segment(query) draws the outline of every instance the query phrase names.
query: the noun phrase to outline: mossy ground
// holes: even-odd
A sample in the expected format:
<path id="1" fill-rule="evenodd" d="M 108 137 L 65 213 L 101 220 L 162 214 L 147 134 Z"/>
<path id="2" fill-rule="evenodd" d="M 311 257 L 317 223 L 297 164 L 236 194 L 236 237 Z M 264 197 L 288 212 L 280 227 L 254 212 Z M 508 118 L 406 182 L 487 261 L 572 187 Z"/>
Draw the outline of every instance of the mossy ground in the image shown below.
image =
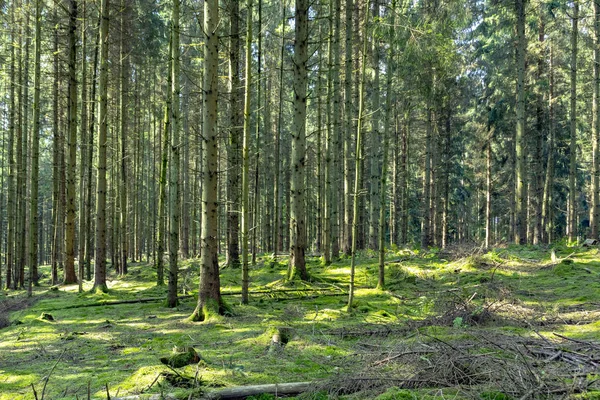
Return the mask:
<path id="1" fill-rule="evenodd" d="M 258 265 L 251 268 L 251 289 L 262 292 L 251 297 L 249 306 L 240 304 L 240 295 L 225 295 L 234 315 L 196 324 L 187 319 L 197 305 L 194 298 L 183 299 L 177 308 L 170 309 L 162 302 L 76 307 L 105 300 L 121 300 L 166 296 L 166 287 L 156 287 L 153 267 L 145 263 L 131 264 L 128 276 L 109 276 L 109 293 L 90 293 L 91 282 L 84 283 L 85 292 L 79 295 L 76 284 L 51 291 L 47 280 L 34 290 L 35 304 L 10 314 L 11 325 L 0 330 L 0 399 L 33 399 L 32 383 L 40 395 L 46 376 L 52 371 L 46 389 L 46 399 L 86 397 L 88 381 L 93 398 L 106 398 L 106 384 L 112 396 L 142 393 L 179 393 L 187 399 L 186 389 L 170 387 L 163 379 L 154 380 L 167 368 L 158 359 L 170 354 L 174 347 L 194 347 L 203 359 L 200 363 L 179 369 L 182 374 L 196 377 L 208 388 L 240 385 L 333 379 L 351 375 L 368 367 L 368 358 L 396 347 L 414 342 L 416 332 L 433 335 L 449 343 L 469 340 L 470 335 L 483 332 L 522 337 L 542 336 L 552 341 L 557 340 L 556 333 L 578 340 L 597 340 L 600 336 L 600 262 L 597 249 L 558 247 L 554 249 L 557 258 L 569 256 L 571 263 L 554 263 L 549 249 L 542 247 L 510 246 L 480 255 L 455 259 L 444 252 L 397 251 L 388 253 L 386 269 L 386 290 L 377 290 L 377 258 L 367 253 L 360 255 L 356 274 L 357 292 L 352 314 L 346 311 L 349 260 L 343 259 L 324 267 L 318 258 L 309 259 L 308 266 L 313 282 L 285 282 L 286 267 L 285 258 L 276 263 L 269 257 L 259 258 Z M 461 399 L 461 388 L 381 389 L 367 396 L 383 399 L 434 398 L 443 395 Z M 480 324 L 463 313 L 448 322 L 441 318 L 455 299 L 473 304 L 471 314 L 492 304 L 503 304 L 493 309 L 496 318 Z M 180 293 L 196 293 L 199 267 L 197 260 L 187 260 L 181 264 Z M 224 268 L 221 279 L 223 294 L 241 290 L 241 270 Z M 272 336 L 277 327 L 291 327 L 292 337 L 282 349 L 271 347 Z M 25 292 L 0 292 L 0 310 L 3 302 L 25 300 Z M 511 398 L 500 391 L 481 384 L 481 398 Z M 318 292 L 263 293 L 270 289 L 319 288 Z M 378 336 L 371 335 L 368 330 L 386 327 L 392 333 Z M 596 398 L 591 386 L 580 398 Z M 54 321 L 40 319 L 42 312 L 52 314 Z M 42 274 L 49 275 L 47 267 L 42 267 Z M 322 393 L 313 398 L 327 398 Z"/>

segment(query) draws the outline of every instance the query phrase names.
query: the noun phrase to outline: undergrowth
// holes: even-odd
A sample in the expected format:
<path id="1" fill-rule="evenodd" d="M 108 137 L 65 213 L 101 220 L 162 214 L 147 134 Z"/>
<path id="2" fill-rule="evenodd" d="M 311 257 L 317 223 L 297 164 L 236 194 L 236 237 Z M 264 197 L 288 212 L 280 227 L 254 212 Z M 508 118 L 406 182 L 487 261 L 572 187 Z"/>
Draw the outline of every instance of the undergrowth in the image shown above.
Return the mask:
<path id="1" fill-rule="evenodd" d="M 156 287 L 153 266 L 147 263 L 131 264 L 128 276 L 109 275 L 109 293 L 89 293 L 93 282 L 84 282 L 85 293 L 77 293 L 77 285 L 63 286 L 57 291 L 49 290 L 50 283 L 44 279 L 29 300 L 23 291 L 0 292 L 0 399 L 33 399 L 32 384 L 40 395 L 46 383 L 45 398 L 86 398 L 89 389 L 92 398 L 106 398 L 107 387 L 113 397 L 137 394 L 174 393 L 185 398 L 224 387 L 285 382 L 315 381 L 314 391 L 299 396 L 306 399 L 345 398 L 409 399 L 442 398 L 510 399 L 531 393 L 553 399 L 553 393 L 598 399 L 597 372 L 581 355 L 574 361 L 555 354 L 571 351 L 577 342 L 595 345 L 600 329 L 600 266 L 596 250 L 560 246 L 553 249 L 529 246 L 510 246 L 486 252 L 437 250 L 430 252 L 401 249 L 387 253 L 385 290 L 377 290 L 377 258 L 367 252 L 360 255 L 356 273 L 356 299 L 350 314 L 346 310 L 350 260 L 344 258 L 324 266 L 319 258 L 308 259 L 311 282 L 285 281 L 286 258 L 261 257 L 251 269 L 250 304 L 241 305 L 241 269 L 222 268 L 222 291 L 234 315 L 203 324 L 187 321 L 195 306 L 195 297 L 183 297 L 178 307 L 169 310 L 162 301 L 112 305 L 116 301 L 166 297 L 166 287 Z M 177 348 L 194 347 L 201 361 L 178 369 L 176 373 L 193 378 L 193 387 L 178 387 L 166 377 L 174 373 L 159 361 Z M 487 373 L 512 357 L 520 361 L 511 368 L 523 368 L 539 376 L 504 388 L 510 374 L 492 379 Z M 196 294 L 198 281 L 198 259 L 181 262 L 180 295 Z M 404 351 L 415 352 L 416 358 L 385 360 Z M 274 334 L 286 331 L 287 342 L 274 347 Z M 452 377 L 428 366 L 445 364 L 444 370 L 454 371 Z M 441 353 L 451 364 L 434 361 Z M 41 318 L 43 312 L 52 315 L 53 321 Z M 541 348 L 535 356 L 525 349 Z M 40 269 L 44 276 L 50 276 L 47 266 Z M 268 394 L 254 399 L 271 399 Z M 598 351 L 590 347 L 586 354 Z"/>

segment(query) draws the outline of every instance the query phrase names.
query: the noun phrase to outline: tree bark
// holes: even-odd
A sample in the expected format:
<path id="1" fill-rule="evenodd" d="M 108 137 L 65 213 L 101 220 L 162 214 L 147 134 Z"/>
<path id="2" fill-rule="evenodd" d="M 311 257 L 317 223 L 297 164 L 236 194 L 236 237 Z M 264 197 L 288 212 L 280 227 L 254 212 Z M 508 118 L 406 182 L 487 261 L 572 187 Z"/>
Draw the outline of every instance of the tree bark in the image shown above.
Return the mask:
<path id="1" fill-rule="evenodd" d="M 169 175 L 169 215 L 170 219 L 169 268 L 168 286 L 167 307 L 175 307 L 177 302 L 178 262 L 179 240 L 180 209 L 179 196 L 179 189 L 180 149 L 181 145 L 180 138 L 180 103 L 179 99 L 181 90 L 179 77 L 180 71 L 180 66 L 179 62 L 180 54 L 180 31 L 179 18 L 180 4 L 179 0 L 173 0 L 172 17 L 172 49 L 171 58 L 172 68 L 171 97 L 172 105 L 171 110 L 172 118 L 172 138 L 170 147 L 171 161 Z"/>
<path id="2" fill-rule="evenodd" d="M 249 157 L 250 135 L 250 117 L 252 80 L 252 74 L 251 70 L 252 60 L 252 0 L 247 0 L 247 13 L 246 52 L 244 109 L 243 130 L 242 159 L 242 303 L 247 305 L 248 301 L 249 271 L 248 259 L 249 233 Z"/>
<path id="3" fill-rule="evenodd" d="M 293 119 L 291 152 L 290 223 L 290 262 L 288 270 L 288 279 L 292 280 L 297 272 L 303 281 L 308 279 L 308 274 L 305 263 L 306 236 L 305 205 L 305 200 L 306 128 L 307 82 L 308 40 L 308 16 L 309 0 L 296 0 L 294 59 L 294 78 L 293 89 L 294 97 L 293 106 L 294 114 Z"/>
<path id="4" fill-rule="evenodd" d="M 218 216 L 217 190 L 218 156 L 217 124 L 218 75 L 218 41 L 217 26 L 219 21 L 217 0 L 205 0 L 204 5 L 204 32 L 206 36 L 204 48 L 205 56 L 203 112 L 203 171 L 202 194 L 203 211 L 201 241 L 200 278 L 198 304 L 191 317 L 195 321 L 203 321 L 209 318 L 213 314 L 224 312 L 220 291 L 220 279 L 219 275 L 217 234 Z"/>
<path id="5" fill-rule="evenodd" d="M 526 184 L 525 161 L 527 157 L 526 153 L 524 133 L 525 125 L 525 59 L 526 55 L 525 16 L 525 0 L 515 0 L 515 5 L 517 21 L 517 47 L 516 56 L 517 78 L 516 97 L 517 95 L 516 110 L 516 122 L 515 153 L 516 157 L 515 172 L 516 189 L 515 198 L 515 244 L 525 244 L 527 239 L 526 233 L 527 225 L 526 217 L 527 207 Z"/>
<path id="6" fill-rule="evenodd" d="M 98 90 L 99 94 L 99 106 L 98 153 L 97 198 L 96 217 L 95 273 L 93 290 L 106 292 L 108 290 L 106 282 L 106 263 L 107 235 L 106 219 L 107 171 L 107 138 L 108 118 L 107 111 L 108 89 L 107 91 L 108 75 L 109 5 L 109 0 L 101 0 L 100 47 L 100 63 L 99 86 Z"/>
<path id="7" fill-rule="evenodd" d="M 577 205 L 576 170 L 577 154 L 577 147 L 576 143 L 577 137 L 577 79 L 577 55 L 579 8 L 579 2 L 575 0 L 573 4 L 571 43 L 570 88 L 570 133 L 569 156 L 569 198 L 568 221 L 568 237 L 570 242 L 576 241 L 577 237 L 576 221 Z"/>
<path id="8" fill-rule="evenodd" d="M 40 122 L 40 102 L 41 52 L 41 0 L 35 0 L 35 29 L 34 52 L 34 89 L 33 112 L 33 126 L 31 146 L 31 171 L 30 194 L 31 198 L 30 203 L 29 256 L 29 278 L 28 295 L 32 296 L 32 285 L 38 285 L 38 205 L 39 173 L 39 144 Z"/>

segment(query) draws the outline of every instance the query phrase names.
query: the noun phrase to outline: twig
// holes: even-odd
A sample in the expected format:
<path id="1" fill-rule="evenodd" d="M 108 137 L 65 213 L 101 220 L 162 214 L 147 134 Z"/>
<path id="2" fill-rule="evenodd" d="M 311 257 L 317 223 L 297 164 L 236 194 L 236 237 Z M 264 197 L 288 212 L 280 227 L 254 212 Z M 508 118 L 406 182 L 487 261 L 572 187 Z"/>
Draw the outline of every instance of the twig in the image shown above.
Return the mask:
<path id="1" fill-rule="evenodd" d="M 600 348 L 600 346 L 597 345 L 593 343 L 581 340 L 579 340 L 567 337 L 560 334 L 556 333 L 553 332 L 554 335 L 563 339 L 571 341 L 577 343 L 582 344 L 595 348 Z"/>
<path id="2" fill-rule="evenodd" d="M 107 400 L 111 400 L 110 394 L 109 391 L 108 383 L 105 383 L 106 392 L 107 396 Z"/>
<path id="3" fill-rule="evenodd" d="M 64 349 L 55 363 L 51 369 L 45 380 L 42 392 L 41 398 L 42 400 L 45 398 L 44 397 L 46 386 L 52 373 L 63 356 L 66 350 L 67 349 Z"/>
<path id="4" fill-rule="evenodd" d="M 35 400 L 38 400 L 38 398 L 36 390 L 32 382 L 31 385 L 33 392 Z"/>
<path id="5" fill-rule="evenodd" d="M 161 374 L 160 373 L 158 374 L 157 375 L 153 381 L 147 388 L 142 390 L 141 393 L 142 393 L 151 389 L 151 388 L 157 381 Z"/>

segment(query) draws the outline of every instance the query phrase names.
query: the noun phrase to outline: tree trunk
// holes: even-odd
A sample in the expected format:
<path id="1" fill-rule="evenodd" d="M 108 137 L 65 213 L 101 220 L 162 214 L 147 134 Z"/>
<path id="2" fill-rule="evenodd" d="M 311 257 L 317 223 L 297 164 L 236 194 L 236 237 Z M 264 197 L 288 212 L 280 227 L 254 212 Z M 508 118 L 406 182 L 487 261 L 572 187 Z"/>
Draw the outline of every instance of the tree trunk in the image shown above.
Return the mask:
<path id="1" fill-rule="evenodd" d="M 107 229 L 106 224 L 107 158 L 107 136 L 108 118 L 107 111 L 108 89 L 107 85 L 108 81 L 108 54 L 109 0 L 101 0 L 100 47 L 99 97 L 98 161 L 96 221 L 95 270 L 94 286 L 93 290 L 106 292 L 108 290 L 106 282 L 106 269 Z"/>
<path id="2" fill-rule="evenodd" d="M 600 158 L 599 154 L 600 134 L 600 108 L 599 104 L 600 98 L 600 0 L 594 0 L 594 33 L 595 37 L 594 56 L 593 104 L 592 105 L 592 118 L 593 116 L 592 128 L 592 205 L 590 225 L 591 225 L 591 234 L 592 238 L 598 238 L 599 233 L 600 219 Z"/>
<path id="3" fill-rule="evenodd" d="M 120 48 L 121 70 L 121 81 L 120 102 L 121 124 L 120 128 L 121 134 L 121 145 L 120 153 L 121 157 L 120 168 L 120 188 L 119 192 L 120 196 L 120 219 L 121 241 L 121 274 L 127 274 L 127 259 L 129 251 L 129 242 L 130 232 L 127 219 L 128 210 L 127 165 L 127 151 L 126 146 L 128 134 L 128 96 L 130 71 L 129 64 L 128 47 L 127 43 L 129 39 L 127 34 L 128 30 L 127 26 L 128 22 L 128 7 L 125 0 L 121 0 L 121 39 Z"/>
<path id="4" fill-rule="evenodd" d="M 395 45 L 394 29 L 389 30 L 389 45 L 387 57 L 386 82 L 385 122 L 383 137 L 383 151 L 382 168 L 380 181 L 379 236 L 378 240 L 379 254 L 379 263 L 378 288 L 383 289 L 385 286 L 385 235 L 386 191 L 390 129 L 393 122 L 392 113 L 392 100 L 393 96 L 392 89 L 392 78 L 395 71 L 394 51 Z M 389 12 L 391 16 L 390 27 L 395 27 L 395 18 L 396 0 L 393 0 Z"/>
<path id="5" fill-rule="evenodd" d="M 29 242 L 29 278 L 28 295 L 32 296 L 32 284 L 38 285 L 38 205 L 39 173 L 39 144 L 40 122 L 40 89 L 41 65 L 40 61 L 41 49 L 41 0 L 35 0 L 35 30 L 34 53 L 34 89 L 33 112 L 33 126 L 31 146 L 31 156 L 30 217 Z M 1 287 L 1 276 L 0 278 L 0 289 Z"/>
<path id="6" fill-rule="evenodd" d="M 172 118 L 172 137 L 170 149 L 171 161 L 169 175 L 169 214 L 170 218 L 169 269 L 168 290 L 167 303 L 168 307 L 175 307 L 177 302 L 178 261 L 179 241 L 179 222 L 180 218 L 179 195 L 180 139 L 180 116 L 179 111 L 180 81 L 179 77 L 180 69 L 179 59 L 180 55 L 179 42 L 180 44 L 179 6 L 179 0 L 174 0 L 172 12 L 172 50 L 171 55 L 172 69 L 171 96 L 172 106 L 171 110 Z"/>
<path id="7" fill-rule="evenodd" d="M 525 56 L 526 47 L 525 24 L 525 7 L 524 0 L 515 0 L 515 4 L 517 20 L 517 49 L 516 54 L 517 76 L 516 126 L 515 147 L 516 162 L 515 169 L 516 190 L 515 197 L 515 244 L 525 244 L 527 238 L 526 233 L 527 226 L 526 215 L 527 207 L 525 161 L 527 157 L 525 147 L 525 139 L 524 135 L 525 123 Z"/>
<path id="8" fill-rule="evenodd" d="M 352 203 L 351 199 L 352 181 L 352 163 L 351 159 L 352 145 L 352 137 L 351 133 L 354 129 L 353 118 L 352 90 L 353 48 L 353 40 L 352 36 L 353 30 L 352 20 L 353 6 L 353 0 L 345 0 L 345 7 L 345 80 L 344 84 L 345 104 L 344 108 L 345 116 L 345 130 L 346 134 L 344 138 L 344 196 L 345 200 L 344 215 L 344 229 L 345 233 L 343 246 L 343 250 L 346 255 L 350 255 L 352 250 Z"/>
<path id="9" fill-rule="evenodd" d="M 379 90 L 380 92 L 380 71 L 379 40 L 375 38 L 372 42 L 372 67 L 374 71 L 374 77 L 372 83 L 371 93 L 372 97 L 372 107 L 370 145 L 371 157 L 369 158 L 370 168 L 369 187 L 370 185 L 369 206 L 369 248 L 375 251 L 378 247 L 378 231 L 380 187 L 381 161 L 381 144 L 380 121 L 381 115 Z M 373 21 L 379 21 L 379 0 L 373 0 Z"/>
<path id="10" fill-rule="evenodd" d="M 244 112 L 243 127 L 242 164 L 242 303 L 247 305 L 248 301 L 249 271 L 248 259 L 249 233 L 249 157 L 250 135 L 250 111 L 251 105 L 252 75 L 251 71 L 252 59 L 252 0 L 247 0 L 247 12 L 246 53 L 245 78 Z"/>
<path id="11" fill-rule="evenodd" d="M 365 2 L 364 9 L 364 25 L 363 42 L 361 60 L 360 80 L 358 98 L 358 117 L 356 137 L 355 164 L 355 176 L 354 185 L 352 231 L 351 264 L 349 291 L 347 310 L 351 311 L 353 305 L 355 273 L 356 263 L 357 238 L 359 218 L 358 219 L 360 201 L 359 194 L 361 180 L 362 136 L 362 129 L 364 114 L 364 97 L 366 74 L 366 65 L 367 41 L 368 2 Z"/>
<path id="12" fill-rule="evenodd" d="M 66 229 L 64 283 L 67 284 L 75 283 L 77 279 L 75 272 L 75 230 L 76 208 L 76 195 L 75 191 L 76 185 L 77 132 L 77 82 L 76 59 L 76 51 L 77 39 L 76 35 L 77 15 L 77 0 L 70 0 L 70 9 L 68 65 L 69 74 L 68 95 L 68 158 L 67 181 L 67 210 Z"/>
<path id="13" fill-rule="evenodd" d="M 577 240 L 576 218 L 577 208 L 576 175 L 577 146 L 576 142 L 577 138 L 577 81 L 577 50 L 578 36 L 579 2 L 576 0 L 573 3 L 572 28 L 571 37 L 571 54 L 570 77 L 570 134 L 569 157 L 569 198 L 568 221 L 568 237 L 570 242 Z"/>
<path id="14" fill-rule="evenodd" d="M 292 280 L 297 272 L 303 281 L 308 279 L 308 274 L 305 263 L 306 236 L 305 203 L 306 124 L 307 78 L 308 44 L 308 16 L 309 0 L 296 0 L 294 59 L 294 81 L 293 85 L 294 101 L 294 112 L 292 132 L 291 158 L 290 217 L 290 262 L 288 270 L 288 279 Z"/>
<path id="15" fill-rule="evenodd" d="M 242 122 L 240 71 L 240 55 L 239 0 L 231 0 L 229 4 L 230 10 L 230 32 L 229 55 L 230 107 L 230 126 L 227 175 L 228 179 L 227 196 L 228 200 L 227 207 L 227 241 L 227 265 L 238 268 L 240 264 L 239 234 L 240 194 L 240 174 L 239 170 L 240 158 L 240 137 L 242 133 L 240 129 Z"/>
<path id="16" fill-rule="evenodd" d="M 191 317 L 195 321 L 203 321 L 209 318 L 212 314 L 223 313 L 224 309 L 221 298 L 218 258 L 217 230 L 218 220 L 217 185 L 218 163 L 217 119 L 218 79 L 218 39 L 217 27 L 218 21 L 218 0 L 205 0 L 204 5 L 204 32 L 206 36 L 204 49 L 205 55 L 203 114 L 203 171 L 202 194 L 203 211 L 201 241 L 200 278 L 198 304 Z"/>

